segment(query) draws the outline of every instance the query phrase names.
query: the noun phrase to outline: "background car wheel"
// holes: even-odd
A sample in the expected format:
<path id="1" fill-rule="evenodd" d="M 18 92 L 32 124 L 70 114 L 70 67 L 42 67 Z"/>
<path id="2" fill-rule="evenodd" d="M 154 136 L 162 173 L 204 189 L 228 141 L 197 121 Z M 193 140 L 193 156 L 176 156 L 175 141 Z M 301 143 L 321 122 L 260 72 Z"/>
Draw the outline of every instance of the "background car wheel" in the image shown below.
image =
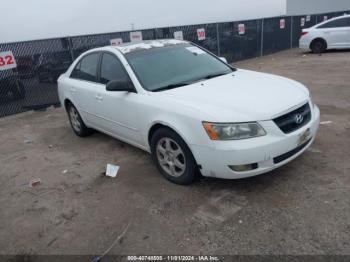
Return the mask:
<path id="1" fill-rule="evenodd" d="M 198 170 L 196 162 L 190 150 L 187 145 L 181 137 L 173 131 L 167 128 L 159 128 L 153 135 L 151 141 L 151 147 L 152 157 L 157 167 L 164 177 L 170 181 L 179 184 L 184 185 L 192 183 L 196 178 L 198 174 Z"/>
<path id="2" fill-rule="evenodd" d="M 67 108 L 67 111 L 72 128 L 75 134 L 80 137 L 84 137 L 89 135 L 93 133 L 93 130 L 87 127 L 86 126 L 83 121 L 79 113 L 73 104 L 69 104 Z"/>
<path id="3" fill-rule="evenodd" d="M 327 46 L 325 42 L 326 41 L 324 41 L 320 39 L 321 40 L 314 40 L 311 45 L 311 49 L 313 53 L 318 54 L 325 52 L 327 48 Z"/>
<path id="4" fill-rule="evenodd" d="M 12 88 L 12 93 L 15 99 L 24 99 L 25 97 L 25 90 L 24 86 L 22 82 L 18 81 Z"/>

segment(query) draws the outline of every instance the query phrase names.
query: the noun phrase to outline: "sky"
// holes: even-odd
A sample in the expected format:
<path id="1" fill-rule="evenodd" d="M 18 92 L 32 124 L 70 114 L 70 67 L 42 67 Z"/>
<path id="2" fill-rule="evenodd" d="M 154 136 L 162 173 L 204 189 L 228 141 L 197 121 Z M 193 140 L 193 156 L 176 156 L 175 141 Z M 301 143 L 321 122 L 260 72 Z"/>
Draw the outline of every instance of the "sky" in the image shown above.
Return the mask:
<path id="1" fill-rule="evenodd" d="M 282 15 L 286 14 L 286 0 L 166 0 L 68 0 L 0 0 L 0 4 L 2 11 L 2 21 L 7 21 L 0 24 L 0 43 L 52 38 L 69 36 L 124 31 L 131 31 L 133 23 L 134 29 L 141 29 L 170 26 L 252 19 Z"/>

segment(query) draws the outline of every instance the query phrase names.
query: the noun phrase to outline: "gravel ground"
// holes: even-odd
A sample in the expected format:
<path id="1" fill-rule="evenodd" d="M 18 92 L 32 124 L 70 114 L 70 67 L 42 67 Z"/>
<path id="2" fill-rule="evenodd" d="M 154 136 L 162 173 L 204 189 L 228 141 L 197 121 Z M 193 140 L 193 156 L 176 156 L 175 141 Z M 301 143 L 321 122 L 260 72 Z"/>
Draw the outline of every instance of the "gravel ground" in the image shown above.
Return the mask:
<path id="1" fill-rule="evenodd" d="M 213 254 L 220 255 L 249 254 L 280 255 L 289 254 L 350 255 L 350 52 L 330 52 L 321 56 L 302 53 L 298 50 L 291 50 L 268 56 L 236 63 L 238 67 L 282 75 L 300 81 L 310 88 L 313 98 L 321 110 L 321 121 L 327 121 L 321 127 L 314 145 L 304 154 L 289 164 L 268 174 L 248 179 L 232 181 L 203 178 L 193 185 L 184 187 L 172 184 L 163 179 L 151 162 L 149 154 L 100 133 L 84 139 L 76 137 L 71 130 L 64 109 L 50 109 L 44 112 L 29 112 L 0 119 L 0 254 L 73 254 L 90 255 L 103 253 L 122 232 L 126 225 L 131 224 L 123 238 L 111 249 L 110 254 Z M 117 178 L 113 179 L 102 176 L 107 163 L 119 164 L 121 168 Z M 41 178 L 42 184 L 33 188 L 26 186 L 33 178 Z"/>

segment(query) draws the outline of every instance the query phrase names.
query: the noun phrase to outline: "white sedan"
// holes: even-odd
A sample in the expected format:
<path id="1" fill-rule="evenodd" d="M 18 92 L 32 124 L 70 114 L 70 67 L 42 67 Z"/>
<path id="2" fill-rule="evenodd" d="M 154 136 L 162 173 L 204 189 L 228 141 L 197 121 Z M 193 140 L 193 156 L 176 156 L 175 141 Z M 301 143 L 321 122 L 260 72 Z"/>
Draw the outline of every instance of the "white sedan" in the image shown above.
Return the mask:
<path id="1" fill-rule="evenodd" d="M 189 42 L 174 40 L 158 40 L 139 43 L 131 43 L 94 49 L 82 54 L 58 80 L 59 99 L 66 109 L 74 132 L 79 136 L 89 135 L 95 129 L 151 153 L 160 172 L 170 181 L 180 184 L 187 184 L 192 182 L 200 172 L 203 176 L 233 179 L 249 177 L 268 172 L 289 162 L 304 152 L 314 141 L 319 125 L 320 111 L 312 101 L 308 89 L 298 82 L 278 76 L 233 68 L 222 59 Z"/>
<path id="2" fill-rule="evenodd" d="M 350 15 L 346 15 L 337 17 L 321 23 L 314 26 L 310 28 L 303 29 L 299 43 L 299 47 L 303 49 L 311 49 L 315 53 L 321 53 L 329 49 L 346 49 L 350 48 Z"/>

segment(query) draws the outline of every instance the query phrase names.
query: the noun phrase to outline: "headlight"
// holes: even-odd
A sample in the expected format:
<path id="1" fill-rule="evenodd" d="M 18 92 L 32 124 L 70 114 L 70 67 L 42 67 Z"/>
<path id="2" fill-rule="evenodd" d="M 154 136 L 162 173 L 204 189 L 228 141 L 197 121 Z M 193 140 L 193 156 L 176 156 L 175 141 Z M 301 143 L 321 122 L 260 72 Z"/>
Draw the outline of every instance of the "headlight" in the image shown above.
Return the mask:
<path id="1" fill-rule="evenodd" d="M 310 94 L 309 100 L 310 99 L 312 107 L 315 108 L 315 103 L 314 103 L 312 98 Z"/>
<path id="2" fill-rule="evenodd" d="M 213 140 L 236 140 L 245 139 L 262 136 L 266 135 L 265 131 L 259 124 L 255 122 L 247 123 L 239 123 L 235 124 L 231 123 L 213 123 L 203 122 L 203 125 L 209 137 Z"/>

